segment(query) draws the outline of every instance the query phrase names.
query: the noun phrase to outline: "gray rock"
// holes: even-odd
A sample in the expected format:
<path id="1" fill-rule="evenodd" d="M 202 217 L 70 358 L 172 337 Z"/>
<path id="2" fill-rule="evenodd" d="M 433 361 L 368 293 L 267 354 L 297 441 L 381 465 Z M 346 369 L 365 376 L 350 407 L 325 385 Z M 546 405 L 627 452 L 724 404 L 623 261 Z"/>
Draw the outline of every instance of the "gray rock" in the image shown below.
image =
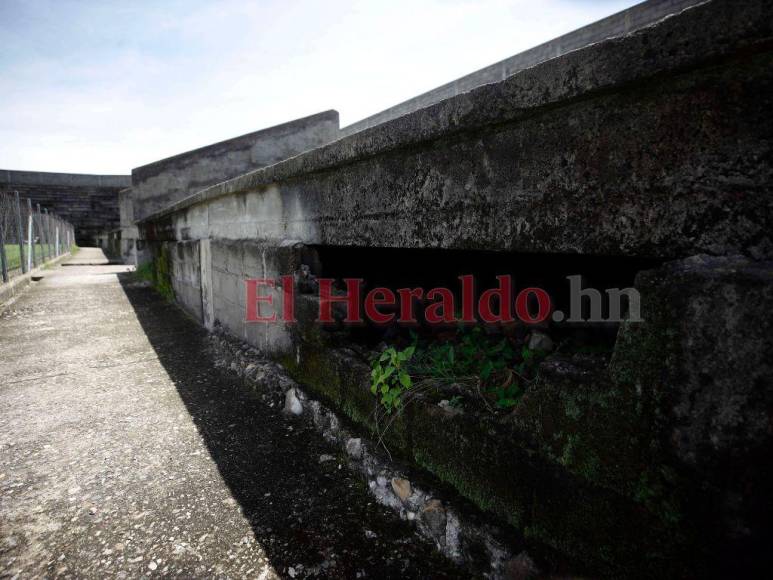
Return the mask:
<path id="1" fill-rule="evenodd" d="M 392 478 L 391 483 L 392 488 L 395 494 L 399 497 L 402 502 L 406 502 L 408 498 L 412 493 L 412 489 L 410 481 L 400 478 Z"/>
<path id="2" fill-rule="evenodd" d="M 439 401 L 438 406 L 447 414 L 453 416 L 459 415 L 463 413 L 462 409 L 455 407 L 450 404 L 449 400 L 446 399 Z"/>
<path id="3" fill-rule="evenodd" d="M 425 504 L 420 513 L 421 522 L 426 526 L 433 538 L 437 541 L 444 543 L 446 534 L 446 511 L 439 499 L 431 499 Z"/>
<path id="4" fill-rule="evenodd" d="M 349 438 L 346 443 L 346 451 L 348 455 L 354 459 L 358 460 L 362 458 L 363 453 L 362 444 L 362 440 L 359 438 Z"/>
<path id="5" fill-rule="evenodd" d="M 446 526 L 445 549 L 446 555 L 455 561 L 460 561 L 462 557 L 461 544 L 461 532 L 462 530 L 461 523 L 457 515 L 451 511 L 446 511 Z"/>
<path id="6" fill-rule="evenodd" d="M 554 344 L 551 338 L 546 333 L 539 331 L 533 331 L 530 336 L 528 342 L 528 348 L 531 350 L 535 350 L 547 352 L 551 352 L 554 348 Z"/>
<path id="7" fill-rule="evenodd" d="M 303 414 L 303 408 L 302 404 L 297 395 L 295 388 L 291 388 L 286 392 L 285 396 L 285 400 L 284 411 L 287 413 L 292 414 L 297 416 Z"/>

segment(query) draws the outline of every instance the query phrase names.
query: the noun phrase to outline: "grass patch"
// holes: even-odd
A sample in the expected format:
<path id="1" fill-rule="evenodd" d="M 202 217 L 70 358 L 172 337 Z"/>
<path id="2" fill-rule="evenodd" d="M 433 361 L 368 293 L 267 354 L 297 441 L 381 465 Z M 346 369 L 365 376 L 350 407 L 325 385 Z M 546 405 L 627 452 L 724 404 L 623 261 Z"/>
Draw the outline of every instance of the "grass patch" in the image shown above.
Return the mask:
<path id="1" fill-rule="evenodd" d="M 157 292 L 163 296 L 168 301 L 174 301 L 175 297 L 170 278 L 168 252 L 163 249 L 152 261 L 139 265 L 134 272 L 134 277 L 136 280 L 149 282 Z"/>
<path id="2" fill-rule="evenodd" d="M 138 266 L 134 274 L 136 279 L 143 281 L 153 282 L 154 274 L 154 268 L 152 262 L 147 262 Z"/>
<path id="3" fill-rule="evenodd" d="M 7 269 L 10 271 L 22 268 L 21 267 L 21 259 L 19 246 L 15 244 L 10 244 L 5 246 L 5 249 L 7 261 Z M 43 262 L 46 249 L 43 244 L 34 244 L 36 264 L 40 265 Z M 25 261 L 27 258 L 27 252 L 29 248 L 25 245 Z"/>

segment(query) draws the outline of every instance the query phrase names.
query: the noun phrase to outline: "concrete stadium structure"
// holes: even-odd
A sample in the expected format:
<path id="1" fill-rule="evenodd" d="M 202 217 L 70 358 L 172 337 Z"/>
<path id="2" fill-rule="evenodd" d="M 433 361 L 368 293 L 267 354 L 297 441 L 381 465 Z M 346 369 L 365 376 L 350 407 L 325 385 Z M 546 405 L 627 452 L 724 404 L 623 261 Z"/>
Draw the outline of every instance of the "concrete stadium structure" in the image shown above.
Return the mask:
<path id="1" fill-rule="evenodd" d="M 369 393 L 369 347 L 390 335 L 382 329 L 321 328 L 315 321 L 318 297 L 296 295 L 297 325 L 245 323 L 245 278 L 360 275 L 396 288 L 407 280 L 434 283 L 460 274 L 517 271 L 524 283 L 574 273 L 609 287 L 635 286 L 642 296 L 644 323 L 613 327 L 610 358 L 557 357 L 543 363 L 539 380 L 505 421 L 438 416 L 434 406 L 418 404 L 400 420 L 388 442 L 401 457 L 423 468 L 536 543 L 581 563 L 595 573 L 614 576 L 683 575 L 760 557 L 757 541 L 770 537 L 773 518 L 766 498 L 772 471 L 756 461 L 773 450 L 767 415 L 773 377 L 769 361 L 773 304 L 773 197 L 770 160 L 773 8 L 766 2 L 713 0 L 686 9 L 646 27 L 585 46 L 493 82 L 415 110 L 310 151 L 196 191 L 139 220 L 139 235 L 181 306 L 209 328 L 220 328 L 276 357 L 307 388 L 366 430 L 373 430 L 374 397 Z M 281 309 L 281 288 L 273 291 L 274 309 Z M 557 324 L 551 333 L 573 332 Z"/>
<path id="2" fill-rule="evenodd" d="M 73 224 L 76 230 L 76 242 L 81 245 L 99 245 L 102 240 L 106 239 L 108 233 L 117 230 L 119 226 L 118 192 L 130 185 L 130 175 L 98 175 L 0 170 L 0 192 L 11 192 L 18 191 L 21 197 L 28 198 Z"/>
<path id="3" fill-rule="evenodd" d="M 442 412 L 436 404 L 420 402 L 398 418 L 386 441 L 400 459 L 423 470 L 510 529 L 513 537 L 594 574 L 615 577 L 696 577 L 762 562 L 773 528 L 770 413 L 773 402 L 773 317 L 773 171 L 770 164 L 773 129 L 773 5 L 762 0 L 650 1 L 417 97 L 341 130 L 335 110 L 191 151 L 132 170 L 131 186 L 120 193 L 121 250 L 126 260 L 152 264 L 156 283 L 170 289 L 177 303 L 203 325 L 258 348 L 282 363 L 293 378 L 364 432 L 378 433 L 370 384 L 370 358 L 402 329 L 316 324 L 320 298 L 308 292 L 295 293 L 296 324 L 247 323 L 244 279 L 358 276 L 394 290 L 408 284 L 439 284 L 465 273 L 492 280 L 495 274 L 514 273 L 525 284 L 557 288 L 567 275 L 580 275 L 598 288 L 635 287 L 641 295 L 643 320 L 584 330 L 557 322 L 546 327 L 555 336 L 583 336 L 593 352 L 555 353 L 541 364 L 540 375 L 511 412 L 496 419 Z M 486 550 L 479 537 L 461 532 L 452 557 L 473 559 Z M 413 514 L 446 550 L 450 523 L 424 522 L 425 513 Z M 282 311 L 282 287 L 271 289 L 273 313 Z M 392 496 L 405 514 L 411 506 Z"/>

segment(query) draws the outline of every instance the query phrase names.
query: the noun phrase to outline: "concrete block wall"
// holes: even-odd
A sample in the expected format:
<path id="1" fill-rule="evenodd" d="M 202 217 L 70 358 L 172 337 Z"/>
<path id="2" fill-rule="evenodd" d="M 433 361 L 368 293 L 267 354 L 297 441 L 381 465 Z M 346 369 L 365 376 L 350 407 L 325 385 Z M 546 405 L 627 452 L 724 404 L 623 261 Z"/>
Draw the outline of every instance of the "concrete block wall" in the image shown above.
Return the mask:
<path id="1" fill-rule="evenodd" d="M 235 240 L 207 239 L 178 242 L 161 242 L 150 245 L 160 256 L 162 245 L 169 260 L 170 280 L 177 303 L 193 317 L 209 329 L 218 324 L 231 334 L 258 346 L 269 353 L 282 354 L 292 351 L 291 329 L 287 325 L 252 323 L 246 321 L 246 280 L 264 278 L 277 279 L 284 273 L 296 271 L 301 265 L 304 247 L 293 240 L 282 244 L 257 242 L 253 240 Z M 281 316 L 283 305 L 283 290 L 278 286 L 274 289 L 265 287 L 260 290 L 261 295 L 271 296 L 273 303 L 261 305 L 260 316 Z"/>
<path id="2" fill-rule="evenodd" d="M 118 193 L 130 185 L 130 175 L 98 175 L 0 170 L 0 191 L 7 192 L 18 191 L 22 198 L 28 198 L 74 225 L 75 229 L 76 241 L 79 245 L 99 245 L 100 236 L 104 237 L 107 233 L 118 228 L 120 220 Z"/>
<path id="3" fill-rule="evenodd" d="M 126 188 L 118 192 L 118 197 L 119 201 L 120 231 L 121 235 L 120 240 L 120 254 L 124 263 L 136 265 L 143 260 L 140 260 L 141 250 L 138 246 L 137 242 L 138 236 L 138 230 L 133 217 L 133 205 L 131 192 L 131 188 Z"/>
<path id="4" fill-rule="evenodd" d="M 211 271 L 211 280 L 203 280 L 204 285 L 211 284 L 212 308 L 208 315 L 202 313 L 200 320 L 205 321 L 205 315 L 221 325 L 232 334 L 260 347 L 269 353 L 280 354 L 292 350 L 291 333 L 285 324 L 266 324 L 246 322 L 246 291 L 245 280 L 262 278 L 277 279 L 280 275 L 297 270 L 300 266 L 302 246 L 293 242 L 280 245 L 263 243 L 252 240 L 231 240 L 209 239 L 210 259 L 209 264 L 202 264 L 201 272 Z M 271 296 L 273 303 L 261 304 L 261 316 L 281 315 L 283 296 L 281 288 L 261 288 L 261 295 Z"/>
<path id="5" fill-rule="evenodd" d="M 175 298 L 189 314 L 199 321 L 203 321 L 200 245 L 197 241 L 169 245 L 169 250 L 172 286 L 175 294 Z"/>

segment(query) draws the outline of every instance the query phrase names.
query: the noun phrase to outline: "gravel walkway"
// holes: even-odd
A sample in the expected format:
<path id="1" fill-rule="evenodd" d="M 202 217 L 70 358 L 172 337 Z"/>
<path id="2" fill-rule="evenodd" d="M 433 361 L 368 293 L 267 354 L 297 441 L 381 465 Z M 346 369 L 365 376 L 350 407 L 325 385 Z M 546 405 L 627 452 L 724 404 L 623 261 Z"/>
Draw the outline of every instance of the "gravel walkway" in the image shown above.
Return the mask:
<path id="1" fill-rule="evenodd" d="M 84 249 L 70 262 L 97 264 L 56 266 L 0 315 L 0 577 L 132 577 L 145 576 L 215 577 L 424 578 L 468 577 L 439 556 L 393 513 L 374 503 L 361 482 L 335 459 L 320 462 L 320 455 L 336 453 L 312 429 L 290 422 L 263 404 L 231 375 L 214 367 L 207 352 L 205 333 L 176 308 L 166 304 L 150 290 L 133 284 L 125 266 L 100 265 L 100 250 Z"/>

